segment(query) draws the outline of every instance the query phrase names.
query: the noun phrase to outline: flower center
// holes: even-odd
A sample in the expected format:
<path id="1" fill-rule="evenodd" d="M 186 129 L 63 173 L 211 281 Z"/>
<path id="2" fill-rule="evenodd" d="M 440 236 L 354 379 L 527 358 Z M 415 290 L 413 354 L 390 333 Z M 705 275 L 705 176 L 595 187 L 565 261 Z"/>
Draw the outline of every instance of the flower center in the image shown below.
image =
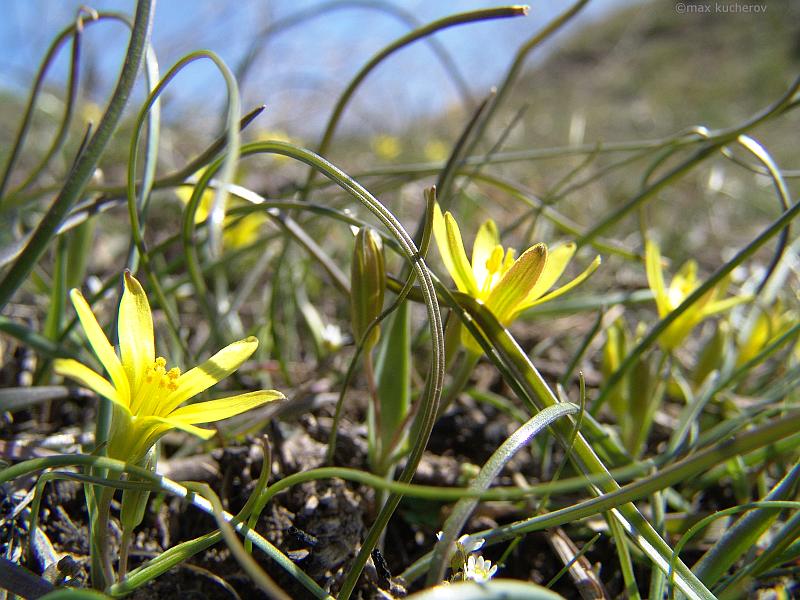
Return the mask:
<path id="1" fill-rule="evenodd" d="M 158 357 L 147 369 L 138 389 L 135 394 L 135 398 L 131 408 L 132 412 L 135 416 L 157 415 L 157 409 L 161 400 L 177 388 L 177 380 L 181 374 L 180 369 L 176 367 L 166 370 L 166 358 Z"/>
<path id="2" fill-rule="evenodd" d="M 503 264 L 503 258 L 504 254 L 502 246 L 498 244 L 493 249 L 485 264 L 487 272 L 481 291 L 481 296 L 486 296 L 496 284 L 496 277 L 501 271 Z"/>

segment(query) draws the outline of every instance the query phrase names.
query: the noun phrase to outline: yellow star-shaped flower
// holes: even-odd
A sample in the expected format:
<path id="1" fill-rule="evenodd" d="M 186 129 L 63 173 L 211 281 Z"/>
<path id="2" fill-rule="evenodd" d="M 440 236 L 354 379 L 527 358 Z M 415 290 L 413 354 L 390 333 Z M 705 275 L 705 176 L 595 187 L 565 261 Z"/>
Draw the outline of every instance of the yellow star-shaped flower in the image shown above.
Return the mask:
<path id="1" fill-rule="evenodd" d="M 645 254 L 647 279 L 656 301 L 659 317 L 663 319 L 678 307 L 700 284 L 697 277 L 697 263 L 693 260 L 687 261 L 673 277 L 668 287 L 665 284 L 661 262 L 661 254 L 658 246 L 653 240 L 647 240 Z M 666 351 L 677 348 L 695 326 L 710 316 L 751 299 L 745 296 L 736 296 L 724 299 L 719 299 L 724 292 L 724 285 L 716 285 L 671 323 L 658 339 Z"/>
<path id="2" fill-rule="evenodd" d="M 512 248 L 504 249 L 500 243 L 497 225 L 490 219 L 484 222 L 478 230 L 473 247 L 471 264 L 467 257 L 459 228 L 451 213 L 443 213 L 437 204 L 434 211 L 433 232 L 444 264 L 459 290 L 482 302 L 505 326 L 511 323 L 522 311 L 560 296 L 578 285 L 594 272 L 600 263 L 600 256 L 596 257 L 589 267 L 573 280 L 559 288 L 549 291 L 564 272 L 576 250 L 575 243 L 564 244 L 549 251 L 543 242 L 532 246 L 515 259 L 516 251 Z M 480 352 L 480 348 L 471 336 L 467 335 L 461 339 L 472 351 Z"/>
<path id="3" fill-rule="evenodd" d="M 177 428 L 206 439 L 214 436 L 215 430 L 200 428 L 195 424 L 219 421 L 285 396 L 275 390 L 263 390 L 221 399 L 181 406 L 186 401 L 207 389 L 232 373 L 257 349 L 258 341 L 253 336 L 231 344 L 200 365 L 182 374 L 178 368 L 167 369 L 166 359 L 155 356 L 153 324 L 149 303 L 140 283 L 126 270 L 124 277 L 124 290 L 118 317 L 119 357 L 103 332 L 88 304 L 78 289 L 72 289 L 70 296 L 91 347 L 108 374 L 110 381 L 74 359 L 57 359 L 54 365 L 56 373 L 74 380 L 113 402 L 114 408 L 107 452 L 110 457 L 131 462 L 138 462 L 159 438 L 171 429 Z"/>

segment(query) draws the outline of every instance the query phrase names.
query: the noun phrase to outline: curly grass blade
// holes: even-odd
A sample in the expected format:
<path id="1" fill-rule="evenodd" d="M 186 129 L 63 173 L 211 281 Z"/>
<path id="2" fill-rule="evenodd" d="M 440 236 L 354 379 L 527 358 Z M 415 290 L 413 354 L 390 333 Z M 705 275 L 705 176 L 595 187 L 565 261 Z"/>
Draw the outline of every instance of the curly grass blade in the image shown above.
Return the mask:
<path id="1" fill-rule="evenodd" d="M 124 64 L 106 112 L 101 120 L 95 133 L 78 159 L 57 197 L 37 226 L 32 236 L 0 284 L 0 309 L 4 308 L 15 292 L 31 272 L 51 241 L 55 233 L 68 213 L 85 189 L 112 135 L 118 124 L 143 61 L 151 30 L 156 0 L 141 0 L 137 4 L 136 13 Z"/>
<path id="2" fill-rule="evenodd" d="M 700 141 L 701 147 L 689 157 L 674 167 L 602 220 L 577 241 L 579 247 L 589 243 L 597 237 L 647 201 L 651 199 L 662 189 L 687 173 L 701 162 L 729 143 L 735 140 L 742 134 L 773 115 L 778 114 L 790 106 L 795 95 L 800 86 L 799 76 L 780 99 L 745 123 L 733 128 L 711 133 Z"/>
<path id="3" fill-rule="evenodd" d="M 222 503 L 219 497 L 208 484 L 195 484 L 191 486 L 187 485 L 188 490 L 195 488 L 210 504 L 213 510 L 213 515 L 224 540 L 235 559 L 256 585 L 272 599 L 277 600 L 292 600 L 258 564 L 246 550 L 238 538 L 234 529 L 226 518 Z"/>
<path id="4" fill-rule="evenodd" d="M 242 88 L 248 74 L 270 37 L 310 20 L 338 10 L 354 8 L 379 11 L 393 17 L 414 30 L 422 25 L 413 14 L 391 3 L 378 0 L 334 0 L 317 4 L 309 9 L 298 11 L 281 19 L 271 22 L 255 36 L 247 53 L 235 70 L 237 80 Z M 467 105 L 473 104 L 468 83 L 444 46 L 432 37 L 426 41 L 439 60 L 462 97 L 463 102 Z"/>
<path id="5" fill-rule="evenodd" d="M 527 7 L 521 6 L 509 6 L 479 10 L 451 15 L 423 26 L 401 37 L 380 51 L 365 64 L 350 82 L 340 96 L 329 118 L 322 138 L 317 148 L 317 154 L 323 155 L 327 153 L 337 127 L 347 105 L 361 83 L 365 80 L 369 73 L 385 59 L 397 51 L 419 40 L 450 27 L 493 19 L 523 16 L 527 14 Z M 304 186 L 304 196 L 306 196 L 315 176 L 315 171 L 311 170 Z"/>
<path id="6" fill-rule="evenodd" d="M 579 411 L 580 407 L 571 403 L 560 403 L 546 408 L 527 421 L 499 446 L 484 465 L 470 487 L 471 490 L 486 491 L 512 457 L 531 442 L 533 438 L 559 418 Z M 442 581 L 450 553 L 459 534 L 478 503 L 476 498 L 463 498 L 456 504 L 443 527 L 443 533 L 434 549 L 431 568 L 428 573 L 427 585 L 433 585 Z"/>
<path id="7" fill-rule="evenodd" d="M 213 256 L 218 256 L 220 252 L 222 222 L 224 218 L 224 204 L 239 156 L 240 125 L 239 120 L 239 99 L 238 88 L 232 74 L 226 64 L 213 52 L 202 50 L 183 56 L 165 75 L 150 93 L 137 116 L 130 145 L 126 190 L 132 236 L 146 273 L 159 303 L 165 311 L 172 331 L 176 340 L 182 340 L 178 334 L 177 320 L 169 309 L 169 305 L 159 282 L 153 271 L 143 236 L 143 224 L 140 219 L 144 206 L 148 184 L 146 178 L 141 189 L 141 201 L 137 202 L 136 189 L 137 151 L 145 120 L 154 110 L 158 111 L 158 99 L 177 74 L 190 64 L 201 59 L 208 59 L 218 68 L 226 83 L 229 104 L 226 135 L 227 149 L 222 161 L 222 178 L 210 210 L 209 237 Z M 218 342 L 222 340 L 218 316 L 204 294 L 198 296 L 206 312 Z M 186 211 L 193 219 L 199 203 L 199 196 L 196 189 L 194 196 L 198 194 L 198 199 L 188 205 Z M 150 156 L 152 135 L 148 135 L 148 156 Z M 149 168 L 155 168 L 147 163 L 145 167 L 145 177 Z"/>
<path id="8" fill-rule="evenodd" d="M 187 500 L 196 507 L 213 517 L 214 510 L 209 501 L 196 495 L 185 487 L 163 476 L 141 467 L 105 457 L 85 455 L 58 455 L 45 458 L 24 461 L 0 471 L 0 483 L 4 483 L 25 475 L 45 469 L 72 466 L 83 466 L 119 474 L 126 472 L 145 482 L 149 482 L 158 490 Z M 317 598 L 327 600 L 332 598 L 287 557 L 265 539 L 242 523 L 243 517 L 224 512 L 222 517 L 280 566 L 286 570 Z M 181 543 L 180 548 L 175 547 L 160 555 L 159 559 L 170 564 L 153 576 L 152 570 L 143 576 L 141 568 L 131 572 L 125 580 L 112 586 L 108 589 L 113 596 L 124 595 L 194 554 Z M 115 480 L 101 479 L 107 485 L 115 487 L 125 487 L 129 485 L 141 490 L 142 482 L 128 483 Z M 193 545 L 207 544 L 206 548 L 222 539 L 222 534 L 218 532 L 203 538 L 200 543 L 195 540 Z M 68 474 L 69 476 L 83 480 L 92 480 L 78 474 Z M 246 506 L 253 507 L 254 503 L 248 502 Z"/>
<path id="9" fill-rule="evenodd" d="M 249 144 L 241 148 L 241 157 L 259 153 L 272 153 L 284 155 L 304 163 L 319 171 L 362 203 L 387 229 L 398 244 L 404 256 L 412 265 L 418 280 L 426 307 L 429 326 L 431 330 L 431 364 L 417 418 L 420 424 L 419 435 L 415 438 L 404 469 L 398 479 L 403 482 L 409 481 L 414 473 L 430 436 L 437 411 L 443 385 L 445 367 L 444 360 L 443 326 L 435 289 L 430 271 L 411 237 L 392 213 L 388 210 L 362 186 L 340 169 L 312 152 L 284 142 L 268 141 Z M 355 561 L 343 584 L 340 599 L 346 600 L 353 589 L 367 559 L 378 541 L 379 537 L 400 499 L 399 495 L 393 494 L 388 499 L 369 532 Z M 188 269 L 198 292 L 205 288 L 195 250 L 192 245 L 194 230 L 193 219 L 188 216 L 188 205 L 183 220 L 183 239 Z M 190 204 L 199 202 L 199 193 L 220 165 L 219 159 L 206 170 L 198 184 Z"/>
<path id="10" fill-rule="evenodd" d="M 693 567 L 694 571 L 706 585 L 713 586 L 742 555 L 753 546 L 761 535 L 779 515 L 780 511 L 776 510 L 756 510 L 740 518 L 731 528 L 727 529 L 723 535 L 697 562 Z M 790 500 L 794 497 L 800 477 L 800 464 L 796 464 L 786 476 L 764 497 L 764 501 L 773 501 Z M 677 554 L 684 543 L 682 539 L 680 544 L 675 549 Z M 684 537 L 689 537 L 689 531 Z"/>
<path id="11" fill-rule="evenodd" d="M 69 37 L 73 35 L 74 44 L 77 44 L 77 29 L 107 19 L 118 20 L 130 26 L 130 22 L 127 16 L 119 13 L 103 12 L 88 22 L 78 17 L 74 23 L 63 30 L 58 34 L 48 49 L 38 71 L 32 87 L 30 96 L 26 104 L 26 111 L 20 124 L 20 128 L 18 132 L 0 181 L 0 205 L 5 197 L 5 191 L 11 174 L 17 162 L 29 130 L 35 107 L 47 73 L 54 62 L 61 47 Z M 65 111 L 65 115 L 62 121 L 62 129 L 68 121 L 67 115 L 71 107 L 69 102 L 72 98 L 70 95 Z M 71 71 L 70 89 L 72 84 L 77 82 L 77 76 L 73 77 Z M 76 69 L 77 60 L 73 59 L 73 69 Z M 73 46 L 73 55 L 76 52 Z M 56 140 L 60 137 L 57 133 Z"/>

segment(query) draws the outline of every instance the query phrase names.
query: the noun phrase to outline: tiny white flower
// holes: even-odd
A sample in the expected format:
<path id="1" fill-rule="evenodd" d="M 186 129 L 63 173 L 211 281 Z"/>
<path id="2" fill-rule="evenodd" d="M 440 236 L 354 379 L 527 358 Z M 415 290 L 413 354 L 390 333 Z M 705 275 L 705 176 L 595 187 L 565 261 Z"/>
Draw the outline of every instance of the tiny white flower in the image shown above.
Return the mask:
<path id="1" fill-rule="evenodd" d="M 469 535 L 465 534 L 458 539 L 456 543 L 458 548 L 465 554 L 477 551 L 485 544 L 485 538 L 478 538 L 472 539 Z"/>
<path id="2" fill-rule="evenodd" d="M 334 351 L 341 349 L 345 343 L 345 339 L 341 329 L 337 324 L 328 323 L 324 325 L 321 331 L 321 337 L 322 343 L 327 350 Z"/>
<path id="3" fill-rule="evenodd" d="M 480 555 L 469 555 L 464 573 L 464 579 L 474 581 L 478 583 L 484 583 L 489 581 L 495 574 L 497 570 L 497 565 L 492 565 L 490 560 L 486 560 Z"/>

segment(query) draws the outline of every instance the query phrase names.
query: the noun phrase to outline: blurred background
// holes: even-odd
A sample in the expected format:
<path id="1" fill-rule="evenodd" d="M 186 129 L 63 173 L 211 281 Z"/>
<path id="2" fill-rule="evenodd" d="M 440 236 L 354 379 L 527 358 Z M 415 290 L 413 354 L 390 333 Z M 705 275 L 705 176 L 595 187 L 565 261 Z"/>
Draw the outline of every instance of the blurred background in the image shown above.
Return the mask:
<path id="1" fill-rule="evenodd" d="M 562 160 L 519 160 L 495 163 L 494 171 L 519 181 L 546 198 L 575 170 L 586 171 L 586 183 L 556 194 L 561 211 L 585 228 L 587 202 L 595 215 L 614 208 L 638 189 L 646 163 L 630 163 L 631 168 L 609 168 L 620 154 L 588 154 L 593 146 L 616 142 L 660 140 L 699 125 L 714 129 L 737 126 L 780 97 L 800 71 L 800 3 L 789 0 L 752 0 L 713 4 L 711 13 L 685 11 L 686 4 L 670 1 L 591 0 L 572 21 L 526 58 L 526 69 L 499 111 L 480 151 L 497 153 L 586 145 L 589 149 Z M 337 99 L 355 74 L 374 54 L 413 28 L 457 12 L 504 4 L 486 0 L 393 1 L 383 0 L 241 0 L 236 2 L 164 0 L 157 3 L 153 40 L 162 75 L 184 54 L 202 48 L 214 50 L 239 78 L 245 111 L 263 103 L 269 108 L 245 131 L 245 139 L 282 138 L 315 149 Z M 534 2 L 528 16 L 456 26 L 399 50 L 370 73 L 348 105 L 326 157 L 355 175 L 388 165 L 445 161 L 481 99 L 502 80 L 518 49 L 571 4 Z M 693 229 L 665 229 L 665 236 L 680 237 L 679 254 L 689 256 L 716 245 L 710 262 L 777 213 L 771 183 L 720 157 L 664 192 L 663 202 L 653 203 L 653 220 L 674 219 L 676 206 L 696 211 Z M 5 3 L 0 29 L 0 136 L 12 140 L 36 71 L 55 34 L 75 18 L 80 1 L 27 0 Z M 187 163 L 222 130 L 226 97 L 224 80 L 210 61 L 197 61 L 182 72 L 163 95 L 160 172 Z M 96 122 L 109 95 L 127 43 L 127 30 L 110 20 L 89 27 L 83 41 L 79 102 L 75 127 L 60 164 L 51 169 L 56 182 L 89 122 Z M 798 167 L 796 139 L 800 118 L 796 110 L 754 131 L 782 168 Z M 33 128 L 48 133 L 61 119 L 70 53 L 67 47 L 49 73 Z M 128 153 L 124 124 L 117 153 L 112 149 L 103 166 L 108 181 L 118 181 Z M 240 181 L 272 193 L 296 176 L 270 174 L 272 184 L 244 166 Z M 91 3 L 94 9 L 133 13 L 133 0 L 104 0 Z M 40 156 L 51 134 L 30 137 L 23 159 Z M 716 6 L 763 6 L 759 12 L 721 12 Z M 142 80 L 128 110 L 132 116 L 144 97 Z M 466 201 L 484 212 L 487 205 L 480 196 Z M 420 200 L 422 181 L 406 193 Z M 0 160 L 5 160 L 7 148 L 0 148 Z M 701 196 L 713 199 L 697 206 Z"/>
<path id="2" fill-rule="evenodd" d="M 352 76 L 376 52 L 414 27 L 456 13 L 513 3 L 492 0 L 382 1 L 354 0 L 239 0 L 230 3 L 211 0 L 170 0 L 157 2 L 153 41 L 163 73 L 187 52 L 202 48 L 215 51 L 240 77 L 245 106 L 265 103 L 270 106 L 261 123 L 300 134 L 317 132 L 327 116 L 322 107 L 329 106 Z M 420 116 L 432 116 L 451 106 L 483 95 L 499 80 L 519 45 L 569 5 L 542 1 L 532 6 L 528 17 L 490 21 L 456 27 L 438 33 L 431 43 L 417 43 L 400 51 L 370 75 L 345 118 L 344 128 L 401 131 Z M 0 27 L 0 87 L 23 94 L 54 35 L 72 20 L 82 4 L 100 11 L 115 11 L 131 14 L 136 4 L 130 0 L 69 1 L 36 0 L 7 3 Z M 86 60 L 84 90 L 88 98 L 102 103 L 115 79 L 125 49 L 123 25 L 110 23 L 97 27 L 86 37 L 84 55 Z M 200 63 L 185 71 L 165 99 L 166 118 L 181 119 L 187 109 L 217 116 L 225 99 L 223 82 L 210 63 Z M 631 0 L 595 0 L 558 36 L 562 39 L 590 21 L 600 19 L 619 7 L 635 5 Z M 65 81 L 68 51 L 54 70 L 51 82 Z M 532 58 L 541 60 L 559 42 L 554 39 Z M 436 52 L 452 61 L 453 73 L 449 76 Z"/>

